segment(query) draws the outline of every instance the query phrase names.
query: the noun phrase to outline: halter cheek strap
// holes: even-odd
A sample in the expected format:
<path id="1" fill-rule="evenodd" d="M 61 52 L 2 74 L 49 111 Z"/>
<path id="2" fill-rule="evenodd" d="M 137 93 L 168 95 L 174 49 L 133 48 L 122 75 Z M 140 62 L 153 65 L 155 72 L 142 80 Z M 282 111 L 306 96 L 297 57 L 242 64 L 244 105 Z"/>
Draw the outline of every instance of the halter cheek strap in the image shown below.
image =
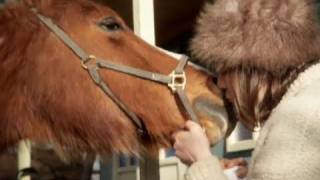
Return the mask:
<path id="1" fill-rule="evenodd" d="M 140 69 L 119 64 L 116 64 L 106 60 L 101 59 L 87 53 L 76 43 L 59 27 L 49 18 L 37 13 L 36 9 L 30 9 L 44 25 L 50 30 L 71 50 L 80 58 L 81 64 L 84 69 L 87 70 L 90 76 L 95 83 L 124 113 L 132 122 L 136 126 L 139 135 L 144 135 L 149 134 L 140 118 L 123 103 L 112 91 L 107 84 L 103 80 L 99 72 L 100 69 L 108 69 L 134 76 L 140 78 L 167 85 L 173 93 L 178 95 L 180 101 L 186 113 L 192 121 L 199 122 L 186 95 L 184 90 L 187 82 L 186 76 L 184 70 L 188 62 L 187 57 L 183 57 L 175 69 L 171 74 L 167 75 L 152 72 Z"/>

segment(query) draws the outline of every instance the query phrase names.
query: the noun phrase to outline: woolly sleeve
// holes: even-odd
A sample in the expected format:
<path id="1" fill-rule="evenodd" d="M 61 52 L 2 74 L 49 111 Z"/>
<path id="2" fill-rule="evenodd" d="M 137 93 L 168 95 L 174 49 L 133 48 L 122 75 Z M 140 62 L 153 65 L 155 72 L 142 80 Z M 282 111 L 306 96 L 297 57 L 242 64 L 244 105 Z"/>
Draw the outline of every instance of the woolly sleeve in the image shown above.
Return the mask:
<path id="1" fill-rule="evenodd" d="M 212 157 L 206 160 L 197 162 L 191 165 L 188 169 L 185 175 L 185 180 L 227 180 L 227 179 L 224 174 L 218 159 L 216 157 L 212 156 Z"/>
<path id="2" fill-rule="evenodd" d="M 301 180 L 301 179 L 310 180 L 320 179 L 320 156 L 319 152 L 320 146 L 320 108 L 319 96 L 313 96 L 313 92 L 309 92 L 305 91 L 304 95 L 295 96 L 285 100 L 276 108 L 268 120 L 268 129 L 262 135 L 261 141 L 259 141 L 253 155 L 249 172 L 249 176 L 251 180 L 276 180 L 280 179 Z M 310 89 L 314 91 L 320 92 L 318 89 Z"/>

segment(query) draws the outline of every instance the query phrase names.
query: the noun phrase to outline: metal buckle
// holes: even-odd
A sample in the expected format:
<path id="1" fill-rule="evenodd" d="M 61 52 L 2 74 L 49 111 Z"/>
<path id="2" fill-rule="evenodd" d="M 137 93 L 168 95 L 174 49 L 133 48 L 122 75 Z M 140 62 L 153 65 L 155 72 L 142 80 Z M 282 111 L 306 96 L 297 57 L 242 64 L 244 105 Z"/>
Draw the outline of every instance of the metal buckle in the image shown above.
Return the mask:
<path id="1" fill-rule="evenodd" d="M 87 64 L 91 61 L 94 60 L 98 59 L 93 55 L 90 55 L 87 57 L 88 58 L 82 61 L 81 62 L 81 66 L 85 69 L 87 70 L 88 68 Z"/>
<path id="2" fill-rule="evenodd" d="M 178 73 L 175 71 L 174 71 L 169 75 L 171 78 L 171 83 L 167 84 L 174 93 L 177 89 L 177 88 L 181 88 L 183 90 L 185 89 L 186 83 L 187 79 L 186 81 L 186 76 L 185 72 L 179 73 Z"/>

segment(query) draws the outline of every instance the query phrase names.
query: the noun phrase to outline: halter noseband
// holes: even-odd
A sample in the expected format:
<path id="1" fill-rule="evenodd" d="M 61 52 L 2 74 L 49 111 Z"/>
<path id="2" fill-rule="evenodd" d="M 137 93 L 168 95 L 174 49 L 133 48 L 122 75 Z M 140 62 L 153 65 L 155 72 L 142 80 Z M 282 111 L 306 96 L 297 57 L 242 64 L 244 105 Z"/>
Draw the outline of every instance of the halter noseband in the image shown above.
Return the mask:
<path id="1" fill-rule="evenodd" d="M 184 71 L 186 64 L 187 66 L 188 60 L 186 56 L 180 60 L 178 65 L 172 73 L 168 75 L 164 75 L 127 66 L 113 63 L 96 57 L 87 53 L 76 43 L 59 27 L 49 18 L 42 15 L 38 13 L 36 9 L 30 9 L 44 25 L 45 24 L 49 30 L 50 30 L 68 47 L 80 58 L 82 67 L 87 70 L 90 76 L 95 83 L 126 115 L 132 122 L 137 129 L 139 135 L 143 136 L 148 134 L 148 133 L 141 119 L 122 102 L 115 95 L 109 87 L 103 80 L 99 72 L 99 69 L 109 69 L 144 79 L 167 85 L 171 90 L 175 94 L 177 94 L 187 114 L 192 121 L 198 122 L 197 116 L 196 116 L 188 99 L 184 91 L 186 84 L 186 75 Z"/>

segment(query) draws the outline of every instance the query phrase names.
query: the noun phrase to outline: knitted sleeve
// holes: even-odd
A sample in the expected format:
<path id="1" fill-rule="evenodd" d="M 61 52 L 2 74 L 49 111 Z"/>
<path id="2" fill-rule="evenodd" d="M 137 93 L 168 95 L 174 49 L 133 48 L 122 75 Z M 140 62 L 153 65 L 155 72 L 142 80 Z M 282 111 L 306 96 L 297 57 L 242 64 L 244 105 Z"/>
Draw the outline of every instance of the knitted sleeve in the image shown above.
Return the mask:
<path id="1" fill-rule="evenodd" d="M 249 176 L 251 180 L 283 180 L 287 179 L 294 180 L 311 180 L 320 179 L 320 156 L 319 152 L 320 146 L 320 102 L 319 100 L 320 96 L 313 96 L 313 91 L 319 92 L 319 89 L 304 89 L 305 94 L 288 98 L 279 105 L 270 116 L 267 129 L 258 143 L 252 158 L 251 165 L 249 172 Z"/>
<path id="2" fill-rule="evenodd" d="M 185 175 L 185 180 L 227 180 L 227 179 L 224 174 L 218 159 L 216 157 L 212 156 L 212 157 L 206 160 L 197 162 L 193 164 L 193 165 L 189 167 Z"/>

